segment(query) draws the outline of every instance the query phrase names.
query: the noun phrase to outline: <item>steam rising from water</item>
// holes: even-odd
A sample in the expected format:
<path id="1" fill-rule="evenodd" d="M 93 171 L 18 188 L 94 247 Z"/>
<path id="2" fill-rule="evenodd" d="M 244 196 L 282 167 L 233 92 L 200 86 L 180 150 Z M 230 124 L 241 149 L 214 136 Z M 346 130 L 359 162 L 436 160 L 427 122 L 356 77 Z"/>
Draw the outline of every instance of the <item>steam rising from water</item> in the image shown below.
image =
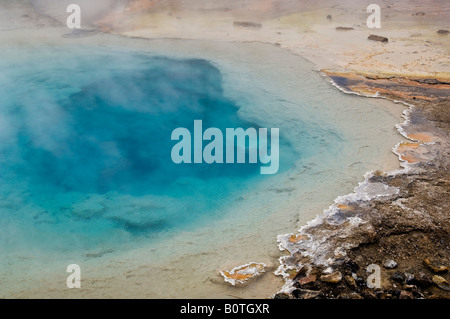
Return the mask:
<path id="1" fill-rule="evenodd" d="M 202 119 L 205 126 L 218 128 L 255 127 L 259 125 L 240 119 L 237 114 L 238 105 L 224 96 L 221 72 L 207 61 L 199 59 L 171 59 L 144 54 L 116 51 L 105 53 L 91 46 L 67 50 L 43 46 L 31 52 L 22 52 L 18 59 L 17 50 L 3 51 L 0 66 L 4 71 L 0 80 L 0 97 L 2 101 L 0 112 L 0 136 L 1 168 L 0 204 L 4 207 L 1 218 L 6 229 L 0 244 L 8 243 L 9 249 L 16 244 L 61 249 L 76 242 L 82 248 L 126 242 L 135 236 L 153 237 L 173 229 L 182 228 L 212 218 L 260 179 L 258 164 L 207 164 L 175 165 L 170 158 L 173 143 L 170 138 L 172 130 L 178 127 L 192 127 L 195 119 Z M 289 169 L 297 155 L 285 141 L 281 146 L 281 170 Z M 66 241 L 67 236 L 73 237 L 73 241 Z"/>

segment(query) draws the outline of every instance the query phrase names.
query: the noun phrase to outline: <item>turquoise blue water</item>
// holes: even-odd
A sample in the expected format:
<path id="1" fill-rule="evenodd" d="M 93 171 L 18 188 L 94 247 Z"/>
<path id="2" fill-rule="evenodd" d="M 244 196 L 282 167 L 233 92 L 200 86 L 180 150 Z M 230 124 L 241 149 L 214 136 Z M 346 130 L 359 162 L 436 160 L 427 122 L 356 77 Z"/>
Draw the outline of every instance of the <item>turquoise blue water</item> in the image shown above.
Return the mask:
<path id="1" fill-rule="evenodd" d="M 225 132 L 225 128 L 258 128 L 260 123 L 247 121 L 238 116 L 239 103 L 224 96 L 221 71 L 208 61 L 197 59 L 176 59 L 118 50 L 106 51 L 90 47 L 78 49 L 74 53 L 55 48 L 45 48 L 26 53 L 18 58 L 14 52 L 4 52 L 1 63 L 0 90 L 1 109 L 0 118 L 0 222 L 3 228 L 0 234 L 0 244 L 4 250 L 19 248 L 53 250 L 86 249 L 130 242 L 140 238 L 150 238 L 185 229 L 194 229 L 197 224 L 212 218 L 220 218 L 221 209 L 256 183 L 269 182 L 272 176 L 260 176 L 260 164 L 173 164 L 170 151 L 176 142 L 171 140 L 171 132 L 178 127 L 186 127 L 192 132 L 194 120 L 203 120 L 203 128 L 216 127 Z M 283 131 L 280 127 L 280 173 L 292 168 L 299 155 L 283 137 Z"/>

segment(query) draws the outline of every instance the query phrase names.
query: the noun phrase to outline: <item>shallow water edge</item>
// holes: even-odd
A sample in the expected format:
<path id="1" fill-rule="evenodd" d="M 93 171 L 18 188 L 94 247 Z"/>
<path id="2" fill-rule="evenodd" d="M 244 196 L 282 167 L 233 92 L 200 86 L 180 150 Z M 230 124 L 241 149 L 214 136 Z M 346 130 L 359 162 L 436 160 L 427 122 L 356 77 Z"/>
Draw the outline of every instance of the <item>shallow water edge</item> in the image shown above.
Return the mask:
<path id="1" fill-rule="evenodd" d="M 318 208 L 336 196 L 326 188 L 325 181 L 310 190 L 306 197 L 317 196 L 313 205 L 307 207 L 292 195 L 302 192 L 290 186 L 261 188 L 259 196 L 264 196 L 265 192 L 274 193 L 277 200 L 285 200 L 287 205 L 276 213 L 267 212 L 269 217 L 257 229 L 247 230 L 238 215 L 223 222 L 224 232 L 234 229 L 239 236 L 234 242 L 230 242 L 225 252 L 229 256 L 226 264 L 215 249 L 222 247 L 220 235 L 212 236 L 206 227 L 198 233 L 185 232 L 177 235 L 175 241 L 168 241 L 157 247 L 134 247 L 128 252 L 112 251 L 107 247 L 99 251 L 88 252 L 84 257 L 87 266 L 92 272 L 87 281 L 92 285 L 79 295 L 83 296 L 122 295 L 114 288 L 118 274 L 126 274 L 122 284 L 135 288 L 148 278 L 147 287 L 139 287 L 138 295 L 146 295 L 167 297 L 169 292 L 161 290 L 164 285 L 151 283 L 151 278 L 156 277 L 181 279 L 187 286 L 183 287 L 175 283 L 170 288 L 179 290 L 177 294 L 194 294 L 201 297 L 206 297 L 212 293 L 218 296 L 228 295 L 233 296 L 237 294 L 247 298 L 266 296 L 280 285 L 279 278 L 267 274 L 247 287 L 242 287 L 237 290 L 227 286 L 217 274 L 224 269 L 229 269 L 257 258 L 269 265 L 269 270 L 276 268 L 276 260 L 279 256 L 273 239 L 285 229 L 291 229 L 293 224 L 304 224 L 316 214 Z M 40 287 L 30 291 L 26 289 L 16 292 L 20 296 L 37 294 L 52 295 L 65 294 L 44 278 L 38 285 Z M 343 183 L 346 188 L 352 188 L 351 180 L 358 180 L 364 171 L 361 167 L 351 173 Z M 175 247 L 175 242 L 182 240 L 183 244 L 168 256 L 164 251 Z M 291 87 L 287 90 L 280 85 L 280 92 L 292 98 Z M 67 261 L 62 260 L 48 270 L 56 271 Z M 188 246 L 193 249 L 190 257 L 181 257 Z M 38 292 L 47 285 L 55 288 L 54 292 Z M 263 44 L 254 44 L 254 48 L 250 45 L 250 53 L 261 49 Z M 239 87 L 229 86 L 227 91 L 239 94 Z M 187 268 L 197 271 L 194 278 L 185 273 Z M 245 62 L 256 67 L 257 62 L 248 57 Z M 96 289 L 96 282 L 105 277 L 105 268 L 107 279 L 100 280 L 102 289 Z M 330 86 L 324 81 L 320 88 L 326 91 Z M 219 44 L 213 42 L 206 46 L 209 50 Z M 243 111 L 252 117 L 252 110 L 243 108 Z M 355 141 L 359 148 L 364 147 L 366 143 Z M 220 44 L 217 52 L 222 49 L 231 44 Z M 389 168 L 395 157 L 384 164 Z M 195 55 L 195 44 L 188 53 Z M 304 214 L 292 213 L 299 210 L 309 212 Z M 386 116 L 395 123 L 394 118 L 386 112 Z M 251 205 L 243 205 L 242 209 L 251 209 Z M 255 235 L 258 242 L 258 248 L 254 247 Z M 227 59 L 224 55 L 220 60 L 224 64 Z M 246 248 L 237 255 L 235 249 L 241 249 Z M 341 119 L 350 123 L 354 118 Z M 346 156 L 352 158 L 351 148 Z M 387 133 L 393 140 L 396 134 Z M 317 173 L 324 174 L 324 170 L 317 169 Z M 194 243 L 203 243 L 195 249 Z M 142 45 L 146 48 L 147 42 L 143 40 Z M 273 236 L 266 236 L 268 229 Z M 218 259 L 211 264 L 211 257 Z M 63 282 L 65 273 L 59 276 Z M 256 221 L 259 213 L 254 211 Z M 205 286 L 199 285 L 199 282 L 206 282 Z M 372 158 L 371 153 L 367 153 L 367 158 Z M 336 181 L 344 176 L 335 176 Z M 235 48 L 234 53 L 239 52 L 239 48 Z M 279 76 L 287 76 L 282 71 Z M 373 134 L 367 132 L 368 139 Z M 230 45 L 240 47 L 239 43 Z M 160 263 L 154 260 L 162 258 Z M 375 168 L 378 163 L 371 163 Z M 146 268 L 144 264 L 153 265 Z M 354 97 L 360 101 L 365 99 Z M 265 107 L 262 100 L 260 106 Z M 259 84 L 264 87 L 264 81 Z M 361 111 L 360 116 L 366 116 Z M 176 47 L 174 42 L 170 46 Z M 379 116 L 385 111 L 380 111 Z M 294 73 L 291 79 L 295 79 Z M 323 193 L 319 194 L 320 189 Z"/>

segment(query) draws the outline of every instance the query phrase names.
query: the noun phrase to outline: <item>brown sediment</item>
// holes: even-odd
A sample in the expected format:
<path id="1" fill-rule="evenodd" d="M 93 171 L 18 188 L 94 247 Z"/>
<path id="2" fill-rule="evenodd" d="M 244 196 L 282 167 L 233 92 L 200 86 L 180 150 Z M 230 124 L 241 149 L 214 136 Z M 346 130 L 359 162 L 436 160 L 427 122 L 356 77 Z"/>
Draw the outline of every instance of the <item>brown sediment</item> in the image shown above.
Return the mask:
<path id="1" fill-rule="evenodd" d="M 416 100 L 434 101 L 450 97 L 450 82 L 449 77 L 445 77 L 437 79 L 421 77 L 407 78 L 396 75 L 388 75 L 378 76 L 370 74 L 364 74 L 352 72 L 336 72 L 329 70 L 320 70 L 331 79 L 340 87 L 346 91 L 355 93 L 372 95 L 377 93 L 381 96 L 399 98 L 404 100 L 408 100 L 412 103 Z"/>
<path id="2" fill-rule="evenodd" d="M 406 122 L 398 127 L 402 135 L 414 141 L 399 143 L 394 150 L 402 163 L 403 169 L 393 172 L 375 172 L 366 176 L 366 185 L 383 185 L 397 188 L 398 192 L 394 195 L 375 197 L 365 200 L 351 196 L 338 200 L 314 222 L 303 227 L 297 236 L 310 236 L 311 242 L 290 242 L 279 236 L 280 248 L 288 250 L 291 254 L 280 259 L 281 265 L 277 272 L 285 277 L 286 284 L 274 298 L 319 298 L 364 299 L 450 298 L 448 270 L 437 278 L 428 260 L 434 260 L 439 269 L 447 270 L 450 263 L 450 218 L 448 214 L 450 199 L 450 173 L 449 146 L 450 120 L 448 114 L 450 103 L 450 86 L 441 79 L 415 79 L 397 77 L 387 78 L 367 77 L 360 74 L 323 71 L 342 90 L 352 93 L 368 93 L 414 105 L 409 109 Z M 339 271 L 345 279 L 332 284 L 318 280 L 304 285 L 303 277 L 313 274 L 318 276 Z M 369 274 L 366 269 L 372 263 L 380 266 L 381 285 L 377 288 L 369 288 L 367 284 Z M 395 267 L 385 266 L 387 260 L 395 260 Z M 316 291 L 314 295 L 304 293 L 305 289 Z M 304 255 L 311 257 L 305 263 Z"/>

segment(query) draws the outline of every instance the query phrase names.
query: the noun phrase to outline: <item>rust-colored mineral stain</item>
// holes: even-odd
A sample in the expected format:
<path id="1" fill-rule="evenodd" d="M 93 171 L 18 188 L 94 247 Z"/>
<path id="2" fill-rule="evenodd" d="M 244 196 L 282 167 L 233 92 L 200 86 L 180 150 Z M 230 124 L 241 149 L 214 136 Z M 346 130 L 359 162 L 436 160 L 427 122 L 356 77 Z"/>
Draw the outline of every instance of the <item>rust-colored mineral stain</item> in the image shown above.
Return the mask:
<path id="1" fill-rule="evenodd" d="M 419 143 L 404 142 L 400 144 L 399 149 L 401 148 L 404 149 L 417 149 L 419 147 Z"/>
<path id="2" fill-rule="evenodd" d="M 354 209 L 352 208 L 353 207 L 345 204 L 341 204 L 337 206 L 339 210 L 346 210 L 346 211 Z"/>
<path id="3" fill-rule="evenodd" d="M 415 92 L 407 92 L 398 90 L 382 88 L 383 87 L 373 87 L 374 91 L 375 90 L 381 94 L 388 94 L 386 95 L 392 94 L 405 99 L 414 99 L 412 98 L 424 100 L 431 101 L 437 100 L 437 98 L 420 95 Z"/>
<path id="4" fill-rule="evenodd" d="M 418 147 L 421 145 L 418 143 L 400 143 L 400 144 L 397 149 L 397 152 L 400 154 L 404 155 L 403 153 L 409 150 L 418 149 Z"/>
<path id="5" fill-rule="evenodd" d="M 224 277 L 226 282 L 228 282 L 233 286 L 237 283 L 242 284 L 254 277 L 258 276 L 264 273 L 264 271 L 267 266 L 262 263 L 255 263 L 253 262 L 248 264 L 236 267 L 229 271 L 220 271 L 220 274 Z"/>
<path id="6" fill-rule="evenodd" d="M 263 270 L 264 266 L 260 264 L 259 264 L 251 263 L 253 264 L 246 265 L 242 267 L 235 270 L 233 274 L 227 271 L 222 271 L 223 275 L 230 279 L 239 280 L 246 280 L 254 276 L 256 274 L 252 273 L 246 273 L 244 272 L 248 269 L 255 268 L 259 271 Z"/>
<path id="7" fill-rule="evenodd" d="M 400 143 L 397 149 L 397 153 L 400 154 L 400 159 L 409 163 L 416 163 L 421 161 L 422 159 L 419 157 L 415 156 L 414 151 L 412 150 L 417 150 L 420 146 L 420 142 L 423 143 L 431 141 L 431 136 L 426 135 L 426 134 L 419 133 L 417 134 L 411 134 L 407 136 L 415 140 L 419 140 L 419 142 L 406 142 Z"/>
<path id="8" fill-rule="evenodd" d="M 288 240 L 292 243 L 296 243 L 302 240 L 308 240 L 310 239 L 307 235 L 297 234 L 293 234 L 295 235 L 291 235 Z"/>
<path id="9" fill-rule="evenodd" d="M 296 243 L 300 241 L 301 240 L 307 239 L 306 236 L 300 235 L 291 235 L 289 238 L 289 242 L 294 243 Z"/>
<path id="10" fill-rule="evenodd" d="M 407 155 L 401 155 L 401 158 L 402 160 L 412 164 L 412 163 L 416 163 L 420 161 L 420 159 L 413 156 L 409 154 Z"/>
<path id="11" fill-rule="evenodd" d="M 372 96 L 379 92 L 376 89 L 370 88 L 366 86 L 350 86 L 348 87 L 352 92 L 364 95 Z"/>
<path id="12" fill-rule="evenodd" d="M 408 134 L 407 137 L 420 142 L 421 143 L 431 143 L 434 141 L 433 136 L 430 135 L 425 133 L 411 133 L 413 134 Z"/>
<path id="13" fill-rule="evenodd" d="M 437 76 L 434 77 L 435 79 L 416 77 L 409 79 L 403 76 L 392 74 L 375 74 L 367 73 L 337 72 L 322 69 L 321 72 L 328 76 L 329 78 L 334 79 L 338 77 L 347 79 L 346 84 L 340 86 L 355 93 L 368 96 L 372 96 L 377 93 L 388 96 L 393 95 L 409 100 L 422 100 L 431 101 L 438 100 L 440 96 L 447 96 L 446 92 L 450 90 L 450 85 L 447 84 L 448 81 L 447 76 L 439 80 Z M 428 90 L 441 91 L 436 97 L 434 94 L 427 94 Z M 422 80 L 428 80 L 429 82 L 424 81 Z M 439 83 L 440 80 L 444 83 Z"/>
<path id="14" fill-rule="evenodd" d="M 225 271 L 223 272 L 225 276 L 231 279 L 238 280 L 246 280 L 252 276 L 252 274 L 245 274 L 237 273 L 231 274 L 228 272 Z"/>

